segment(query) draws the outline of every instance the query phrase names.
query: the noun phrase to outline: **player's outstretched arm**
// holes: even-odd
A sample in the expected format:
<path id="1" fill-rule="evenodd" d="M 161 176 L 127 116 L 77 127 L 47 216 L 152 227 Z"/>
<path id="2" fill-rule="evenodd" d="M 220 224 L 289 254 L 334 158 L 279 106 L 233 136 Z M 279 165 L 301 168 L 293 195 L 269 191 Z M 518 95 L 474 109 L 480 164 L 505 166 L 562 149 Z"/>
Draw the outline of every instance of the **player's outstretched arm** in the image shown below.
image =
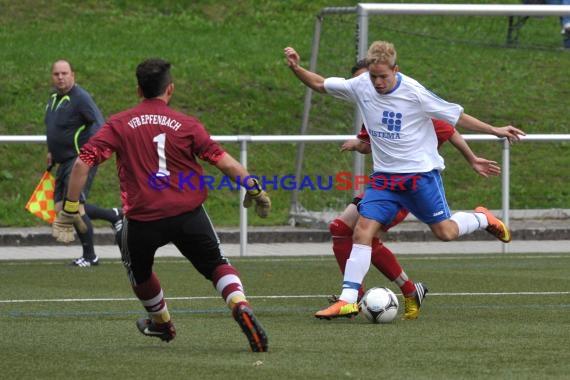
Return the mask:
<path id="1" fill-rule="evenodd" d="M 476 132 L 484 133 L 494 135 L 498 137 L 503 137 L 508 139 L 510 143 L 520 140 L 520 136 L 524 136 L 526 134 L 523 131 L 510 125 L 503 127 L 495 127 L 463 112 L 455 125 L 469 130 Z"/>
<path id="2" fill-rule="evenodd" d="M 353 140 L 348 140 L 343 143 L 340 148 L 341 153 L 342 152 L 347 151 L 356 151 L 363 154 L 367 154 L 371 153 L 371 148 L 370 144 L 369 144 L 357 139 Z"/>
<path id="3" fill-rule="evenodd" d="M 508 139 L 511 144 L 515 142 L 516 141 L 520 140 L 520 136 L 525 136 L 526 134 L 521 130 L 512 126 L 508 125 L 509 126 L 499 127 L 495 127 L 496 132 L 496 136 L 500 137 L 504 137 Z"/>
<path id="4" fill-rule="evenodd" d="M 296 77 L 307 86 L 317 92 L 322 93 L 326 92 L 324 85 L 325 78 L 317 74 L 305 69 L 299 65 L 300 57 L 293 47 L 285 47 L 284 52 L 287 64 Z"/>
<path id="5" fill-rule="evenodd" d="M 463 156 L 473 169 L 480 175 L 484 177 L 494 176 L 499 175 L 501 171 L 500 167 L 497 162 L 478 157 L 474 154 L 465 140 L 459 132 L 455 131 L 455 133 L 448 139 L 451 143 Z"/>
<path id="6" fill-rule="evenodd" d="M 245 167 L 226 152 L 216 163 L 215 166 L 223 173 L 236 183 L 239 181 L 240 185 L 246 186 L 247 190 L 243 202 L 243 206 L 246 208 L 250 208 L 255 202 L 255 210 L 257 215 L 263 218 L 268 217 L 271 207 L 271 201 L 268 195 L 261 187 L 255 178 L 254 179 Z M 243 182 L 247 177 L 247 182 L 243 184 Z"/>

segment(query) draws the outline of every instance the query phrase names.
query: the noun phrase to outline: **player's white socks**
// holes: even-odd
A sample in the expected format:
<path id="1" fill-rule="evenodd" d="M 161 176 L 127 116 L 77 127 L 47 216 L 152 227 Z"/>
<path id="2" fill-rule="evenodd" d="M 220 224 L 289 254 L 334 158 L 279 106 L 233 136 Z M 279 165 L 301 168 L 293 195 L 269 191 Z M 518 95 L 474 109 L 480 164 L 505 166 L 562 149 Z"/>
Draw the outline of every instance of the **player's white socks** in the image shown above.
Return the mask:
<path id="1" fill-rule="evenodd" d="M 480 229 L 484 229 L 488 226 L 488 222 L 486 216 L 481 213 L 476 213 L 458 212 L 454 214 L 449 218 L 456 223 L 458 227 L 458 236 L 469 234 L 475 231 Z"/>
<path id="2" fill-rule="evenodd" d="M 349 258 L 346 263 L 343 285 L 343 289 L 339 299 L 351 303 L 356 302 L 358 297 L 358 290 L 362 284 L 363 280 L 369 269 L 371 261 L 372 247 L 370 246 L 358 244 L 353 244 L 352 250 Z"/>

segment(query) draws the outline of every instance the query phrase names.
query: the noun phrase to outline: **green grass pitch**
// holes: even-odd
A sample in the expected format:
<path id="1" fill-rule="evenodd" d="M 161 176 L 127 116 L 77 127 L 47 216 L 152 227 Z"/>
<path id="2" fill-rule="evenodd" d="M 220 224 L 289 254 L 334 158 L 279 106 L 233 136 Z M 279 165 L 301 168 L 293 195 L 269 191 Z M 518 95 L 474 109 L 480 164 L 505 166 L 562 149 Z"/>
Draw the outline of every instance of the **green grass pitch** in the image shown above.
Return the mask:
<path id="1" fill-rule="evenodd" d="M 362 317 L 326 321 L 314 319 L 313 313 L 326 305 L 328 296 L 339 292 L 342 279 L 333 257 L 235 258 L 231 260 L 241 273 L 245 288 L 260 320 L 269 334 L 270 352 L 258 354 L 249 352 L 247 341 L 209 282 L 205 280 L 183 259 L 158 259 L 154 267 L 161 280 L 178 333 L 177 338 L 169 344 L 143 336 L 136 330 L 135 320 L 145 314 L 141 306 L 134 297 L 119 261 L 107 260 L 98 267 L 81 270 L 69 267 L 62 261 L 0 261 L 0 316 L 2 357 L 0 371 L 6 379 L 135 379 L 156 377 L 172 379 L 355 379 L 378 378 L 437 379 L 548 379 L 567 378 L 570 368 L 568 357 L 570 293 L 570 254 L 534 254 L 454 255 L 401 255 L 400 260 L 410 277 L 427 283 L 430 288 L 419 319 L 414 321 L 401 321 L 402 305 L 395 322 L 385 325 L 372 325 Z M 368 286 L 388 286 L 399 294 L 397 289 L 372 267 L 364 284 Z"/>

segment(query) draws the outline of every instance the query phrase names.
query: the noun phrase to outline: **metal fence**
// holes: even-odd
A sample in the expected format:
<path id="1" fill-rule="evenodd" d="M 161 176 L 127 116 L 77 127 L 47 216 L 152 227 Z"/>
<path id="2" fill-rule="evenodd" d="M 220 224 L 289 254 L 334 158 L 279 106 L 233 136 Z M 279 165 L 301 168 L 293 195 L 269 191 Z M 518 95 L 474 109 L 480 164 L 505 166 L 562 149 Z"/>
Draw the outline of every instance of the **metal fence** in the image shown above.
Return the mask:
<path id="1" fill-rule="evenodd" d="M 222 143 L 237 143 L 240 147 L 240 162 L 247 168 L 248 152 L 248 144 L 253 143 L 313 143 L 342 142 L 354 138 L 354 135 L 232 135 L 230 136 L 212 136 L 213 139 Z M 510 198 L 510 145 L 507 139 L 501 139 L 502 147 L 501 169 L 502 167 L 501 182 L 502 208 L 502 217 L 507 226 L 509 226 Z M 0 144 L 33 143 L 46 143 L 46 136 L 42 135 L 0 135 Z M 247 251 L 248 222 L 246 209 L 240 206 L 239 210 L 240 256 L 245 256 Z M 521 137 L 521 141 L 550 142 L 570 141 L 570 134 L 532 134 Z M 466 141 L 497 141 L 499 140 L 496 136 L 473 134 L 462 135 Z M 240 199 L 243 199 L 246 190 L 241 186 L 240 193 Z"/>

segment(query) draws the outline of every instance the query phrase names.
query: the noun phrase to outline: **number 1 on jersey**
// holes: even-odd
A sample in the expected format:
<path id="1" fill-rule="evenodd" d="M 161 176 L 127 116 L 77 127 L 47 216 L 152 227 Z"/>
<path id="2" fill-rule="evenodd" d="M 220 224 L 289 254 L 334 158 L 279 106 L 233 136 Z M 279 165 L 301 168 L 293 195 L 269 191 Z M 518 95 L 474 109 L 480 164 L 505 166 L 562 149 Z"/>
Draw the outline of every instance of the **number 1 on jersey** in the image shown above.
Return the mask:
<path id="1" fill-rule="evenodd" d="M 166 133 L 163 133 L 158 135 L 153 138 L 153 142 L 157 142 L 157 152 L 159 160 L 159 163 L 158 172 L 163 173 L 167 176 L 171 174 L 170 173 L 166 165 L 165 143 L 166 141 Z"/>

